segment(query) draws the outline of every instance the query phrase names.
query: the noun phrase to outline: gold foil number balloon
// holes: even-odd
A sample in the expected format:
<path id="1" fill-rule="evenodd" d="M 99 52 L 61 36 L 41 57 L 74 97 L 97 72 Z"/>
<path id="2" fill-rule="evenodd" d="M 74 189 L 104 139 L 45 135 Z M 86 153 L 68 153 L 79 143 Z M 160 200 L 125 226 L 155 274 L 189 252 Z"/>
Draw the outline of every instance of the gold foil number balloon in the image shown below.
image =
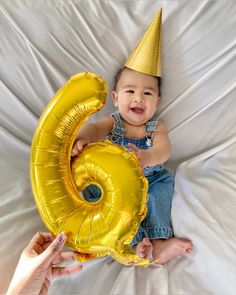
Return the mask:
<path id="1" fill-rule="evenodd" d="M 108 141 L 92 143 L 88 145 L 73 163 L 71 170 L 70 157 L 72 146 L 79 128 L 89 116 L 100 109 L 104 105 L 107 93 L 107 87 L 104 81 L 94 74 L 86 72 L 75 75 L 58 91 L 41 116 L 32 144 L 31 157 L 31 181 L 36 204 L 44 223 L 53 234 L 63 231 L 67 234 L 67 245 L 81 252 L 80 258 L 86 260 L 84 253 L 90 253 L 92 257 L 110 255 L 119 262 L 128 265 L 130 261 L 137 261 L 136 265 L 146 266 L 150 263 L 146 259 L 141 259 L 130 250 L 129 245 L 146 213 L 147 191 L 147 181 L 142 172 L 135 155 L 129 152 L 125 148 L 115 145 Z M 80 192 L 90 184 L 95 184 L 100 188 L 101 196 L 96 202 L 89 202 L 85 200 Z"/>

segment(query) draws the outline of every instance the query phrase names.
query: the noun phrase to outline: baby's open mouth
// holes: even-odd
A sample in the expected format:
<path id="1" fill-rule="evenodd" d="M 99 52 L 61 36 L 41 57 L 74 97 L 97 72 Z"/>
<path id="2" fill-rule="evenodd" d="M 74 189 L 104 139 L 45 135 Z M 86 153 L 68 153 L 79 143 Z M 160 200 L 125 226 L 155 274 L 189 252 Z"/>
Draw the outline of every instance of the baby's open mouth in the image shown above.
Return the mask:
<path id="1" fill-rule="evenodd" d="M 141 113 L 145 110 L 143 108 L 139 107 L 135 107 L 131 108 L 132 111 L 136 113 Z"/>

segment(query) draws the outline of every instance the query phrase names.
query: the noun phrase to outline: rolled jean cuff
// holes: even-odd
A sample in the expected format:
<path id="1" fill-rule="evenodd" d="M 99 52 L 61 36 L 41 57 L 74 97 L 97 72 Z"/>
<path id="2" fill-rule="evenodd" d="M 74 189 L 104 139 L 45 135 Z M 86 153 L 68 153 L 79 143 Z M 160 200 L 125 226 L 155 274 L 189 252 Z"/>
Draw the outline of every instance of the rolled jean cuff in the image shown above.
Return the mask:
<path id="1" fill-rule="evenodd" d="M 138 231 L 134 238 L 130 244 L 132 246 L 138 243 L 144 239 L 144 238 L 155 239 L 168 239 L 172 237 L 173 237 L 173 232 L 172 228 L 168 227 L 149 227 L 151 228 L 139 229 Z"/>

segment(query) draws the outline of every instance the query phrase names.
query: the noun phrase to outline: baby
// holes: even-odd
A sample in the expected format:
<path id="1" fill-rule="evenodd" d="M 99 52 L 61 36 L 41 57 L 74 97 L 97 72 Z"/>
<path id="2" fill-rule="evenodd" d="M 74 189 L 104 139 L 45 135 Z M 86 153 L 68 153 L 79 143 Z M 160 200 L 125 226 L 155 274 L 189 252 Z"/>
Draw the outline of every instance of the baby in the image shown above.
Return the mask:
<path id="1" fill-rule="evenodd" d="M 163 164 L 169 159 L 171 151 L 171 147 L 167 131 L 163 123 L 159 122 L 156 118 L 155 114 L 160 102 L 160 78 L 145 74 L 125 67 L 117 74 L 116 84 L 112 93 L 113 105 L 119 109 L 110 116 L 104 118 L 98 122 L 86 124 L 80 129 L 72 150 L 72 156 L 75 156 L 82 151 L 84 146 L 92 142 L 107 139 L 111 140 L 113 143 L 124 146 L 135 153 L 142 167 L 149 184 L 148 194 L 149 198 L 147 205 L 148 209 L 147 215 L 141 223 L 137 233 L 132 241 L 131 246 L 141 258 L 146 258 L 150 260 L 158 260 L 157 264 L 163 264 L 175 257 L 192 251 L 192 244 L 190 240 L 173 237 L 173 232 L 171 224 L 171 207 L 174 183 L 173 175 L 164 168 Z M 92 185 L 86 188 L 86 195 L 90 194 L 90 198 L 99 199 L 99 193 Z"/>
<path id="2" fill-rule="evenodd" d="M 115 88 L 112 92 L 112 97 L 114 105 L 117 109 L 112 115 L 104 118 L 100 122 L 83 125 L 72 148 L 72 156 L 75 156 L 83 150 L 83 147 L 89 143 L 107 138 L 114 143 L 125 147 L 135 153 L 143 169 L 144 174 L 148 181 L 148 192 L 149 198 L 147 204 L 148 211 L 146 217 L 141 223 L 137 232 L 131 244 L 132 249 L 142 258 L 146 258 L 150 260 L 159 260 L 155 263 L 162 264 L 166 263 L 171 259 L 183 254 L 191 252 L 192 248 L 192 244 L 190 240 L 173 237 L 173 231 L 171 223 L 171 208 L 174 185 L 174 179 L 172 174 L 164 168 L 164 163 L 169 159 L 171 151 L 171 147 L 167 131 L 163 123 L 159 122 L 156 116 L 156 111 L 160 103 L 161 52 L 161 35 L 162 11 L 160 10 L 156 15 L 142 38 L 133 51 L 123 67 L 119 72 L 116 78 Z M 90 200 L 96 200 L 101 196 L 97 186 L 91 185 L 85 189 L 84 197 Z"/>

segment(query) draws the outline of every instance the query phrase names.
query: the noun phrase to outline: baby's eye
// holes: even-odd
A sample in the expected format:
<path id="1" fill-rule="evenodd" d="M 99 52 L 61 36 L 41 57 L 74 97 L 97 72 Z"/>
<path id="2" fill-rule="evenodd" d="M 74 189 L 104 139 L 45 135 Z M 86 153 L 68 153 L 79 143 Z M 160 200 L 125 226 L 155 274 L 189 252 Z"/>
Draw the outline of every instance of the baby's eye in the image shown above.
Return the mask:
<path id="1" fill-rule="evenodd" d="M 126 90 L 127 93 L 134 93 L 134 90 L 128 89 L 130 90 Z"/>
<path id="2" fill-rule="evenodd" d="M 145 94 L 143 95 L 152 95 L 152 93 L 147 91 L 143 93 Z"/>

